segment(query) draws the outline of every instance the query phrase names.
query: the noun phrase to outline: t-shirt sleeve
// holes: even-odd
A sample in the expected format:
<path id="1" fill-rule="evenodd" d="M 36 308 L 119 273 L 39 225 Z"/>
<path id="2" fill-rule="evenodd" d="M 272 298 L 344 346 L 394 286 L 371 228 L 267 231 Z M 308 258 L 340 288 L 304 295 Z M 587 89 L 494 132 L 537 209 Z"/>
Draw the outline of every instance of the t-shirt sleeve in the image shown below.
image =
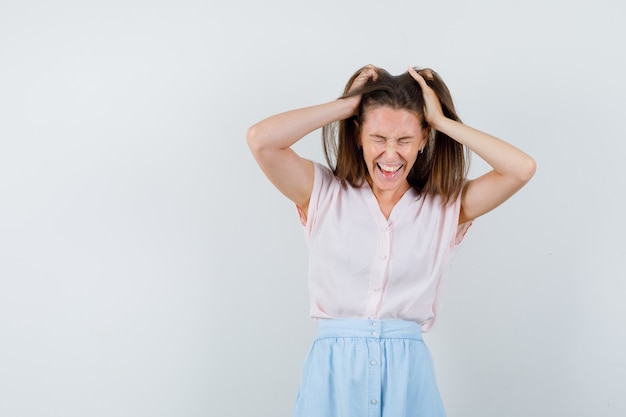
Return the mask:
<path id="1" fill-rule="evenodd" d="M 297 208 L 301 225 L 304 227 L 307 237 L 311 235 L 322 203 L 327 200 L 332 191 L 332 188 L 336 180 L 331 170 L 324 166 L 314 161 L 314 178 L 312 191 L 308 206 L 307 215 L 305 215 L 301 208 L 296 206 Z"/>
<path id="2" fill-rule="evenodd" d="M 464 239 L 467 232 L 473 224 L 471 220 L 458 225 L 456 229 L 456 233 L 451 246 L 456 247 L 460 246 Z M 460 214 L 461 206 L 461 195 L 459 195 L 454 204 L 454 211 L 455 215 L 454 218 L 458 220 Z"/>
<path id="3" fill-rule="evenodd" d="M 455 240 L 455 246 L 459 246 L 462 243 L 467 232 L 472 225 L 474 221 L 468 221 L 458 225 Z"/>

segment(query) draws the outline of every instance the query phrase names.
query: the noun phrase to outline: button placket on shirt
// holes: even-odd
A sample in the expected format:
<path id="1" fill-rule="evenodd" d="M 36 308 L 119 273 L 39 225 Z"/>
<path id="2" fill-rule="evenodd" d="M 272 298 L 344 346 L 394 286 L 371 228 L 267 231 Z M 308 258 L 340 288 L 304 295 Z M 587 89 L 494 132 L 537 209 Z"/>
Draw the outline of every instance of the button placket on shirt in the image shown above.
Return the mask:
<path id="1" fill-rule="evenodd" d="M 376 255 L 378 259 L 374 264 L 371 273 L 369 285 L 368 297 L 366 311 L 367 309 L 367 317 L 374 318 L 378 316 L 382 298 L 384 294 L 384 290 L 389 262 L 389 255 L 391 243 L 390 234 L 390 228 L 388 224 L 383 224 L 378 227 L 379 232 L 377 238 L 377 251 Z"/>

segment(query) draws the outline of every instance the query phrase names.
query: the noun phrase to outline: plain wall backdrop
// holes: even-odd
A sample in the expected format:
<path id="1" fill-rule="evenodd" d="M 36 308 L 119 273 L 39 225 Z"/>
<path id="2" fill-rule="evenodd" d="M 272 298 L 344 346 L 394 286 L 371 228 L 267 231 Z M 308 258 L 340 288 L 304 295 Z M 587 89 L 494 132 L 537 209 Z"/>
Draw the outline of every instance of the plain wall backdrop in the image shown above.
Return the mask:
<path id="1" fill-rule="evenodd" d="M 305 241 L 294 206 L 268 183 L 248 151 L 244 136 L 249 125 L 274 113 L 335 99 L 354 70 L 371 63 L 399 74 L 409 65 L 432 67 L 445 78 L 463 122 L 512 142 L 535 157 L 539 168 L 531 183 L 503 206 L 475 222 L 450 272 L 444 308 L 436 327 L 426 337 L 435 360 L 440 388 L 450 417 L 626 416 L 626 255 L 624 206 L 626 138 L 624 123 L 626 84 L 624 4 L 618 1 L 488 1 L 199 1 L 188 0 L 30 1 L 2 0 L 0 7 L 0 415 L 8 417 L 151 417 L 172 416 L 269 417 L 290 415 L 315 327 L 308 317 Z M 315 132 L 295 146 L 301 154 L 322 162 L 320 132 Z M 488 169 L 474 156 L 472 177 Z"/>

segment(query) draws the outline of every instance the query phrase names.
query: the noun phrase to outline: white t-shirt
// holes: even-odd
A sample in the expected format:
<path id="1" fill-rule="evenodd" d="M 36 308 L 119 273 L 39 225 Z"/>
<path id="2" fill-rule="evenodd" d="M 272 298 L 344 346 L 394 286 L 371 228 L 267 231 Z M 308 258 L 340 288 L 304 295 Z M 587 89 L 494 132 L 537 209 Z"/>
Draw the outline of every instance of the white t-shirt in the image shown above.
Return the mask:
<path id="1" fill-rule="evenodd" d="M 344 185 L 324 166 L 314 162 L 315 170 L 313 188 L 306 219 L 301 215 L 309 251 L 308 281 L 309 285 L 310 311 L 312 319 L 333 318 L 399 319 L 416 321 L 421 324 L 423 332 L 432 328 L 441 301 L 443 282 L 448 264 L 472 222 L 459 225 L 460 197 L 450 205 L 442 206 L 440 196 L 420 195 L 413 189 L 408 190 L 394 207 L 386 220 L 368 183 L 360 188 Z"/>

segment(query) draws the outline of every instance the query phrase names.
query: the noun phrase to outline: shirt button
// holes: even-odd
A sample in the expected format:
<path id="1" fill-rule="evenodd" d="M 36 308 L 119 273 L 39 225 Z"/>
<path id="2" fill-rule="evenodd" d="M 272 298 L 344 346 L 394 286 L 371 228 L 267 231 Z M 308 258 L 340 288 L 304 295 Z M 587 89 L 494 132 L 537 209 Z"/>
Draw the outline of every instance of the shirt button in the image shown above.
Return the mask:
<path id="1" fill-rule="evenodd" d="M 381 255 L 380 254 L 380 259 L 383 260 L 387 259 L 387 255 L 383 255 L 385 254 Z"/>
<path id="2" fill-rule="evenodd" d="M 382 232 L 386 232 L 388 229 L 388 227 L 386 226 L 382 226 L 381 229 Z"/>
<path id="3" fill-rule="evenodd" d="M 373 323 L 372 321 L 372 326 L 375 327 L 379 326 L 378 325 L 378 322 L 374 321 Z"/>
<path id="4" fill-rule="evenodd" d="M 371 363 L 372 366 L 377 366 L 377 362 L 376 360 L 372 360 Z"/>
<path id="5" fill-rule="evenodd" d="M 377 337 L 379 334 L 379 332 L 377 331 L 373 331 L 372 334 L 373 336 Z"/>
<path id="6" fill-rule="evenodd" d="M 375 399 L 373 399 L 369 402 L 373 405 L 376 405 L 377 404 L 377 400 Z"/>

